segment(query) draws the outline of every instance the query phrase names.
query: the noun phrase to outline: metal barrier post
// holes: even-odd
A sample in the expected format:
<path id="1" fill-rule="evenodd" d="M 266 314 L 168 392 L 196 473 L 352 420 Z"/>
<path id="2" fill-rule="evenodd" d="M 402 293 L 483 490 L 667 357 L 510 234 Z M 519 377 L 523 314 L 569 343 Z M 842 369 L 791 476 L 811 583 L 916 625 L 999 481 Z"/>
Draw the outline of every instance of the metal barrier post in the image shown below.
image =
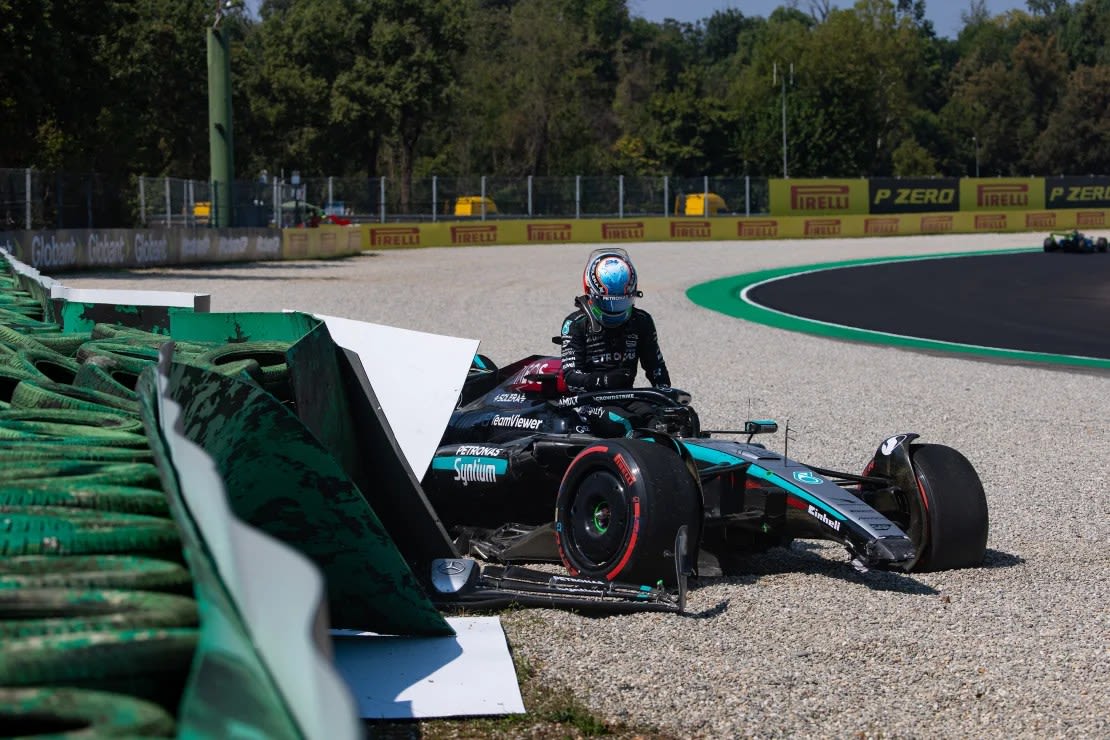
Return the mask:
<path id="1" fill-rule="evenodd" d="M 623 175 L 618 175 L 618 196 L 619 200 L 618 207 L 618 218 L 624 218 L 624 179 Z"/>
<path id="2" fill-rule="evenodd" d="M 663 215 L 665 219 L 669 214 L 669 176 L 663 176 Z"/>
<path id="3" fill-rule="evenodd" d="M 32 185 L 31 168 L 25 169 L 25 222 L 27 230 L 31 230 L 32 226 L 31 189 Z"/>
<path id="4" fill-rule="evenodd" d="M 386 180 L 385 176 L 381 176 L 380 181 L 380 202 L 379 206 L 380 212 L 380 222 L 385 224 L 386 192 Z"/>
<path id="5" fill-rule="evenodd" d="M 709 217 L 709 209 L 708 194 L 709 190 L 708 181 L 708 176 L 703 176 L 703 217 Z"/>
<path id="6" fill-rule="evenodd" d="M 576 174 L 575 179 L 575 219 L 581 219 L 581 176 Z"/>
<path id="7" fill-rule="evenodd" d="M 169 178 L 168 176 L 164 178 L 165 192 L 165 225 L 168 226 L 172 223 L 171 187 Z"/>
<path id="8" fill-rule="evenodd" d="M 486 218 L 486 176 L 482 175 L 480 180 L 481 214 L 481 219 L 483 222 Z"/>
<path id="9" fill-rule="evenodd" d="M 746 174 L 745 179 L 745 215 L 750 217 L 751 213 L 750 184 L 750 176 Z"/>
<path id="10" fill-rule="evenodd" d="M 432 176 L 432 195 L 431 199 L 432 221 L 434 224 L 437 220 L 438 208 L 438 193 L 437 189 L 438 183 L 438 176 Z"/>
<path id="11" fill-rule="evenodd" d="M 145 177 L 141 175 L 139 180 L 140 210 L 140 221 L 145 228 L 147 226 L 146 211 L 145 184 Z"/>
<path id="12" fill-rule="evenodd" d="M 334 202 L 333 183 L 334 177 L 329 175 L 327 183 L 328 191 L 328 206 L 327 211 L 329 214 L 334 212 L 334 208 L 333 204 Z"/>
<path id="13" fill-rule="evenodd" d="M 527 188 L 528 208 L 527 212 L 529 217 L 533 217 L 533 176 L 529 175 L 527 178 Z"/>

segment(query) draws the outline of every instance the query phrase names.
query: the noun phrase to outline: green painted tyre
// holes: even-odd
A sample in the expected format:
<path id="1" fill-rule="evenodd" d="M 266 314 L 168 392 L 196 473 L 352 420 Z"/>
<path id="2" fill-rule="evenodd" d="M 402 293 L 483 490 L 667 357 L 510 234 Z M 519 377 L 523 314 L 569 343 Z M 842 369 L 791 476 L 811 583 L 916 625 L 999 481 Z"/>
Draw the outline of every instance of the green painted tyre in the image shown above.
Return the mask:
<path id="1" fill-rule="evenodd" d="M 166 560 L 128 555 L 82 555 L 60 556 L 26 555 L 0 559 L 0 589 L 15 588 L 71 588 L 94 589 L 125 589 L 182 593 L 191 593 L 192 581 L 190 572 L 181 564 Z"/>
<path id="2" fill-rule="evenodd" d="M 61 355 L 51 350 L 38 350 L 25 348 L 18 351 L 15 358 L 9 364 L 25 369 L 34 376 L 46 378 L 56 383 L 72 384 L 76 376 L 79 366 L 75 360 Z"/>
<path id="3" fill-rule="evenodd" d="M 105 484 L 75 484 L 62 479 L 23 484 L 0 485 L 0 506 L 34 506 L 67 507 L 169 517 L 169 508 L 163 491 L 140 487 Z"/>
<path id="4" fill-rule="evenodd" d="M 22 333 L 10 327 L 0 324 L 0 343 L 18 349 L 32 349 L 45 352 L 50 351 L 47 347 L 36 339 L 28 335 Z"/>
<path id="5" fill-rule="evenodd" d="M 0 655 L 0 685 L 11 687 L 41 686 L 51 684 L 119 691 L 173 705 L 178 704 L 198 642 L 198 631 L 194 628 L 169 628 L 163 629 L 112 630 L 51 635 L 36 635 L 6 640 Z"/>
<path id="6" fill-rule="evenodd" d="M 8 440 L 0 439 L 0 466 L 10 462 L 44 460 L 80 460 L 106 462 L 151 462 L 154 454 L 150 448 L 116 447 L 100 446 L 98 440 L 79 437 L 68 437 L 64 439 L 28 439 Z"/>
<path id="7" fill-rule="evenodd" d="M 175 721 L 168 712 L 155 704 L 122 694 L 60 687 L 35 687 L 31 688 L 0 688 L 0 726 L 5 727 L 5 736 L 30 738 L 40 737 L 58 740 L 65 738 L 108 738 L 173 737 L 175 730 Z"/>
<path id="8" fill-rule="evenodd" d="M 37 380 L 24 380 L 15 387 L 10 400 L 11 406 L 21 408 L 59 408 L 106 412 L 125 413 L 138 416 L 139 403 L 107 394 L 63 384 Z"/>
<path id="9" fill-rule="evenodd" d="M 11 639 L 28 636 L 109 630 L 193 627 L 198 624 L 197 603 L 190 597 L 165 593 L 128 590 L 35 588 L 31 589 L 0 589 L 0 637 L 6 642 Z"/>
<path id="10" fill-rule="evenodd" d="M 177 528 L 172 520 L 150 516 L 61 507 L 11 506 L 0 506 L 0 557 L 24 555 L 80 555 L 126 553 L 132 554 L 180 552 L 181 544 Z"/>
<path id="11" fill-rule="evenodd" d="M 157 467 L 150 463 L 132 463 L 53 459 L 21 462 L 9 460 L 0 471 L 0 485 L 21 485 L 26 482 L 50 480 L 64 481 L 68 485 L 106 484 L 160 488 L 161 479 Z"/>
<path id="12" fill-rule="evenodd" d="M 108 447 L 147 447 L 150 441 L 142 433 L 121 432 L 93 426 L 80 426 L 42 421 L 23 421 L 17 422 L 0 423 L 0 440 L 20 440 L 49 442 L 53 440 L 63 441 L 78 438 L 89 444 Z"/>
<path id="13" fill-rule="evenodd" d="M 116 411 L 86 411 L 70 409 L 38 408 L 21 408 L 0 413 L 0 425 L 9 422 L 31 421 L 50 422 L 78 427 L 94 427 L 98 429 L 139 434 L 144 434 L 144 427 L 141 420 L 132 415 Z"/>
<path id="14" fill-rule="evenodd" d="M 50 333 L 36 334 L 35 339 L 53 351 L 68 358 L 73 358 L 80 346 L 91 339 L 91 332 L 67 333 Z"/>
<path id="15" fill-rule="evenodd" d="M 261 382 L 264 386 L 288 381 L 289 371 L 286 354 L 292 343 L 285 341 L 254 341 L 240 343 L 228 344 L 201 354 L 196 357 L 195 364 L 219 367 L 227 364 L 245 360 L 256 360 L 261 367 Z"/>
<path id="16" fill-rule="evenodd" d="M 147 366 L 157 363 L 159 356 L 158 347 L 139 344 L 129 344 L 125 342 L 104 340 L 95 340 L 84 344 L 78 349 L 76 357 L 79 363 L 94 363 L 109 371 L 121 371 L 131 374 L 138 375 Z"/>
<path id="17" fill-rule="evenodd" d="M 94 362 L 88 362 L 81 365 L 75 377 L 73 384 L 78 387 L 85 388 L 107 394 L 134 401 L 138 401 L 138 395 L 134 390 L 138 375 L 118 371 L 110 372 Z"/>

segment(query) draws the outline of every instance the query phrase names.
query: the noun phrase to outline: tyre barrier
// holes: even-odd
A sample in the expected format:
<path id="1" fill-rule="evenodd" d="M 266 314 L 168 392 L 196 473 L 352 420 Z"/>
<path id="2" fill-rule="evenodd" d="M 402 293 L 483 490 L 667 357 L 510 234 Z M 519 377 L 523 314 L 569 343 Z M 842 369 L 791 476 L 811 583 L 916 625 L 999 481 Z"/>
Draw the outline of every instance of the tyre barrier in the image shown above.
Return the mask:
<path id="1" fill-rule="evenodd" d="M 0 589 L 0 638 L 5 641 L 28 636 L 111 630 L 194 627 L 198 624 L 197 605 L 192 598 L 172 594 L 134 590 L 46 588 L 21 588 L 17 589 Z"/>
<path id="2" fill-rule="evenodd" d="M 188 570 L 180 564 L 167 560 L 129 555 L 70 555 L 66 556 L 24 555 L 0 559 L 0 589 L 23 588 L 129 589 L 187 594 L 192 592 L 192 578 Z"/>
<path id="3" fill-rule="evenodd" d="M 121 695 L 98 691 L 63 688 L 34 687 L 20 689 L 0 688 L 0 726 L 5 727 L 5 734 L 12 737 L 101 738 L 172 737 L 176 731 L 173 717 L 165 710 L 153 703 Z"/>
<path id="4" fill-rule="evenodd" d="M 174 360 L 255 383 L 284 401 L 293 400 L 286 356 L 290 342 L 254 341 L 235 343 L 174 340 L 169 335 L 101 322 L 88 331 L 66 333 L 53 319 L 51 307 L 20 288 L 20 277 L 0 274 L 0 728 L 0 734 L 113 737 L 170 736 L 198 640 L 198 611 L 191 574 L 184 565 L 182 546 L 141 420 L 135 384 L 142 371 L 158 360 L 160 347 L 174 341 Z M 0 273 L 8 266 L 0 252 Z"/>
<path id="5" fill-rule="evenodd" d="M 181 544 L 176 526 L 172 520 L 152 516 L 85 509 L 44 506 L 0 506 L 0 557 L 23 555 L 78 555 L 119 553 L 172 555 L 170 559 L 179 559 Z"/>

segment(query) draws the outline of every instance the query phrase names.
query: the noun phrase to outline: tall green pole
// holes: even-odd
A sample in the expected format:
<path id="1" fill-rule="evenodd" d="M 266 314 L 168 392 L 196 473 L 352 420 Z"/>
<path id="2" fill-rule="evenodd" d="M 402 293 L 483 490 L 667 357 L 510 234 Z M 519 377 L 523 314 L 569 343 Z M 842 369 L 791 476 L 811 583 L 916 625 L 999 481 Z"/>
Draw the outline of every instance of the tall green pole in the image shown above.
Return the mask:
<path id="1" fill-rule="evenodd" d="M 210 166 L 212 191 L 210 225 L 217 227 L 228 227 L 233 225 L 232 202 L 232 185 L 234 177 L 232 116 L 230 72 L 230 56 L 227 36 L 221 28 L 208 28 L 207 37 L 208 89 L 209 103 Z"/>

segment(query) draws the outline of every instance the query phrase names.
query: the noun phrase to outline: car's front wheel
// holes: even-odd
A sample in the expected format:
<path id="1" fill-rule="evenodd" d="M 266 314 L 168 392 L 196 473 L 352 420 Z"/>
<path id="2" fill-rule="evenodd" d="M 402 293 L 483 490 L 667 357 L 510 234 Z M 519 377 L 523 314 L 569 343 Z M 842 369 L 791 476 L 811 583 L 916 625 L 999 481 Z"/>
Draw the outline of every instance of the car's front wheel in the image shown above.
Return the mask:
<path id="1" fill-rule="evenodd" d="M 982 564 L 985 554 L 989 525 L 988 509 L 984 489 L 976 471 L 964 455 L 950 447 L 933 444 L 911 445 L 910 452 L 917 491 L 907 491 L 903 505 L 907 534 L 916 545 L 917 559 L 911 571 L 920 572 L 975 567 Z"/>
<path id="2" fill-rule="evenodd" d="M 622 438 L 599 440 L 578 454 L 567 469 L 557 496 L 555 525 L 559 554 L 565 566 L 574 575 L 633 583 L 674 585 L 677 580 L 674 549 L 677 531 L 685 524 L 688 528 L 688 540 L 694 548 L 698 542 L 703 514 L 699 489 L 684 461 L 672 448 L 642 440 Z"/>

